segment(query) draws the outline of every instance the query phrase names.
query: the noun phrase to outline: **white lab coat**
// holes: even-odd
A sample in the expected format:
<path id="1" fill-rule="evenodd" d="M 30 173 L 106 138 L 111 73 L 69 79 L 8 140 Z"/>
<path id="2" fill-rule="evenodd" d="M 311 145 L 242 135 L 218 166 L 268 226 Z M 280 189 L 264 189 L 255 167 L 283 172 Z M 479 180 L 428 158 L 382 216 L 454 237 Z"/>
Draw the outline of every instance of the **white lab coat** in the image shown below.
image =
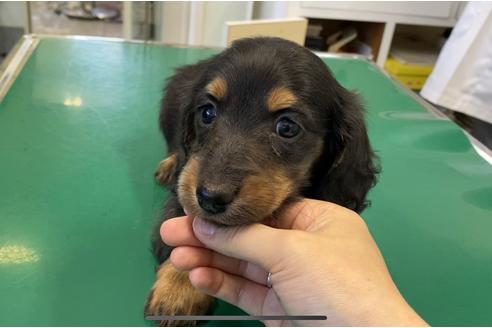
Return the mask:
<path id="1" fill-rule="evenodd" d="M 469 2 L 442 50 L 433 71 L 426 82 L 421 92 L 422 96 L 431 102 L 450 109 L 461 112 L 485 121 L 492 123 L 492 2 Z"/>

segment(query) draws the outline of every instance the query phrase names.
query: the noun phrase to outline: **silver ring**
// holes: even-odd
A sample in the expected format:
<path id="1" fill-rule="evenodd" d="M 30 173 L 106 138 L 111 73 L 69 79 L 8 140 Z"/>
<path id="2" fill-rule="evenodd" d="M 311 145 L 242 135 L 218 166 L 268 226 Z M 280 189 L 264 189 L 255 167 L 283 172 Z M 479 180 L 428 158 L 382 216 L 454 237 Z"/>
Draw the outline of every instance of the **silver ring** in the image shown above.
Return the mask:
<path id="1" fill-rule="evenodd" d="M 267 276 L 266 287 L 268 288 L 272 288 L 272 274 L 270 271 Z"/>

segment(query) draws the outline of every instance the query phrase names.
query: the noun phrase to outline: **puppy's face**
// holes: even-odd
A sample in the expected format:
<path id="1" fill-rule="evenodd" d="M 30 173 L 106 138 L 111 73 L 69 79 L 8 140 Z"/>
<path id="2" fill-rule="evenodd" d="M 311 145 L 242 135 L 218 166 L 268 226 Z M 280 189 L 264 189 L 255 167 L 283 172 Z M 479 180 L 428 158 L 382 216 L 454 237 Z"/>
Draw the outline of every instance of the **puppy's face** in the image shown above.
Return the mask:
<path id="1" fill-rule="evenodd" d="M 180 173 L 178 184 L 178 194 L 181 204 L 193 216 L 198 216 L 221 224 L 232 225 L 261 221 L 270 215 L 289 199 L 298 195 L 311 183 L 313 167 L 327 147 L 326 139 L 329 135 L 330 117 L 333 111 L 337 86 L 325 66 L 317 57 L 300 47 L 274 47 L 270 50 L 268 44 L 254 47 L 240 45 L 226 51 L 211 61 L 194 89 L 190 107 L 187 112 L 185 128 L 192 137 L 186 163 Z M 337 154 L 330 154 L 334 161 Z"/>
<path id="2" fill-rule="evenodd" d="M 187 163 L 180 176 L 178 190 L 181 201 L 185 208 L 195 215 L 224 224 L 240 224 L 264 219 L 305 184 L 312 164 L 321 152 L 323 136 L 322 128 L 309 107 L 304 105 L 293 90 L 272 79 L 265 89 L 265 83 L 259 84 L 253 73 L 231 81 L 220 75 L 213 77 L 197 97 L 193 123 L 196 135 L 196 141 Z"/>

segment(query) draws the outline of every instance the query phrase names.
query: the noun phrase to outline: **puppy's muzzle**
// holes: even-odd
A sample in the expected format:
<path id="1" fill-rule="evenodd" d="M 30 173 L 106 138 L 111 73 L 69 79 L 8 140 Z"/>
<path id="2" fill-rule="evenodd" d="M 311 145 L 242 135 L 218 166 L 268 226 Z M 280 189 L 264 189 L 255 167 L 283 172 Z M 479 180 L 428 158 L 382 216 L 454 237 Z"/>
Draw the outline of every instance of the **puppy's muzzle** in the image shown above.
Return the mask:
<path id="1" fill-rule="evenodd" d="M 233 200 L 236 194 L 232 192 L 213 191 L 201 186 L 199 186 L 196 191 L 197 200 L 201 208 L 205 211 L 210 214 L 219 214 L 225 212 L 228 206 Z"/>

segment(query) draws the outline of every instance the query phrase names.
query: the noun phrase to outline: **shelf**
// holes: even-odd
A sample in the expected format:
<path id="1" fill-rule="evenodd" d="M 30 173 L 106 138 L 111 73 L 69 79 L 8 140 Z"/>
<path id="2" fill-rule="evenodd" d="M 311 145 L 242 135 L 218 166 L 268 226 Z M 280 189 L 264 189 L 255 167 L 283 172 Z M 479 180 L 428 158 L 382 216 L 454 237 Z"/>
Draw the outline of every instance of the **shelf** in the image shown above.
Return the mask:
<path id="1" fill-rule="evenodd" d="M 356 40 L 358 40 L 370 47 L 371 51 L 370 58 L 374 59 L 378 57 L 380 47 L 384 32 L 385 27 L 385 23 L 355 21 L 349 20 L 336 20 L 328 19 L 308 18 L 308 24 L 314 26 L 320 26 L 321 28 L 320 38 L 322 41 L 323 46 L 312 50 L 323 51 L 327 51 L 326 42 L 327 38 L 337 32 L 350 27 L 354 28 L 356 30 L 357 34 Z M 341 49 L 341 52 L 358 53 L 354 51 L 354 42 L 352 41 Z"/>

